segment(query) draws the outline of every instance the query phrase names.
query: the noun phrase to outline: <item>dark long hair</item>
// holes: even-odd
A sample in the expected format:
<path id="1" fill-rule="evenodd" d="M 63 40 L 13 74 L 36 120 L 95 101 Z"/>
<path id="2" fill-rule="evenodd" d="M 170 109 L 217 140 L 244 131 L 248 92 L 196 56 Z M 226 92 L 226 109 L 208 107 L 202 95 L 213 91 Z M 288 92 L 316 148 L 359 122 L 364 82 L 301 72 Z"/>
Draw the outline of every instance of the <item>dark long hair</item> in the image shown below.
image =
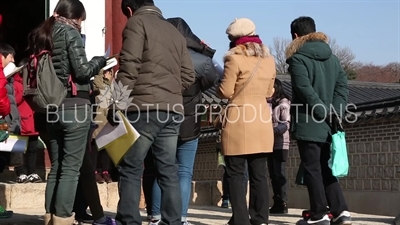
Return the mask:
<path id="1" fill-rule="evenodd" d="M 57 18 L 53 15 L 32 31 L 28 36 L 28 49 L 29 54 L 37 54 L 44 50 L 50 51 L 51 52 L 53 48 L 53 41 L 52 37 L 53 29 L 56 19 Z M 78 0 L 59 0 L 53 12 L 59 16 L 64 17 L 68 19 L 82 19 L 83 22 L 86 18 L 86 12 L 84 7 L 82 3 Z"/>
<path id="2" fill-rule="evenodd" d="M 279 105 L 280 100 L 284 99 L 285 98 L 290 101 L 290 96 L 286 94 L 286 93 L 283 86 L 281 81 L 279 79 L 275 79 L 274 87 L 275 91 L 272 97 L 272 102 L 271 100 L 272 108 L 274 108 Z"/>

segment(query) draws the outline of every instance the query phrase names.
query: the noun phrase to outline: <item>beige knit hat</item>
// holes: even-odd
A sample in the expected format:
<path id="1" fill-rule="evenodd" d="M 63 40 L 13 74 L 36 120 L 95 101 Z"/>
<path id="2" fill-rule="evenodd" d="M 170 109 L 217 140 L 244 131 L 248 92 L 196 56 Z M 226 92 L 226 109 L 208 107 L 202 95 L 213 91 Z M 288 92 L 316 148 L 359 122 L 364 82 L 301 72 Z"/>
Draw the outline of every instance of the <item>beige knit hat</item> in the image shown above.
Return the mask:
<path id="1" fill-rule="evenodd" d="M 226 30 L 226 34 L 227 34 L 232 37 L 238 37 L 254 35 L 257 33 L 255 33 L 256 27 L 253 21 L 247 18 L 235 18 L 235 20 L 230 24 Z"/>

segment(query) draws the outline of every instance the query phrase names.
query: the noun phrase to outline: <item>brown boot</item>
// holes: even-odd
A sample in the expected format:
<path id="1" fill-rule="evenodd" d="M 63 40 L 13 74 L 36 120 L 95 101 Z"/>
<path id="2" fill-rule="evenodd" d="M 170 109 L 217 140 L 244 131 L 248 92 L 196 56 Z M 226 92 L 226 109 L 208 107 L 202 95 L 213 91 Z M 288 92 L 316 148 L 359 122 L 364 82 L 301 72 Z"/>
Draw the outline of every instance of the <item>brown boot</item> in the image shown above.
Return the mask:
<path id="1" fill-rule="evenodd" d="M 113 182 L 111 177 L 109 173 L 106 171 L 102 173 L 102 176 L 105 182 L 108 183 L 112 183 Z"/>
<path id="2" fill-rule="evenodd" d="M 44 216 L 44 225 L 53 225 L 52 216 L 50 213 L 46 213 Z"/>
<path id="3" fill-rule="evenodd" d="M 102 175 L 96 172 L 95 176 L 96 180 L 97 183 L 102 184 L 105 182 L 105 181 Z"/>
<path id="4" fill-rule="evenodd" d="M 75 213 L 72 213 L 72 216 L 64 218 L 55 216 L 56 215 L 52 215 L 52 221 L 54 225 L 72 225 L 74 223 L 75 219 Z"/>

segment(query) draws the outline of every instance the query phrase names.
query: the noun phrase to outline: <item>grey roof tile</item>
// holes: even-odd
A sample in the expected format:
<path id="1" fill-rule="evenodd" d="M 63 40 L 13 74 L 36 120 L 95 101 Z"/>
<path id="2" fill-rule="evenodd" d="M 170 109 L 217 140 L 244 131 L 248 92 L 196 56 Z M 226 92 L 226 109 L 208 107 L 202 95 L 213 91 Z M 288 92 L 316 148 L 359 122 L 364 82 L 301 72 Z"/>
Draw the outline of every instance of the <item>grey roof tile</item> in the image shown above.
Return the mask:
<path id="1" fill-rule="evenodd" d="M 370 82 L 352 81 L 348 81 L 349 89 L 349 103 L 356 104 L 360 104 L 365 102 L 382 100 L 394 97 L 400 97 L 400 83 L 382 83 Z M 216 95 L 216 87 L 214 86 L 208 90 L 203 93 L 203 103 L 213 104 L 217 104 L 222 101 Z M 291 95 L 292 91 L 291 87 L 290 76 L 288 75 L 278 75 L 277 78 L 281 80 L 283 84 L 285 90 L 287 94 Z M 223 103 L 226 103 L 226 100 L 222 100 Z"/>

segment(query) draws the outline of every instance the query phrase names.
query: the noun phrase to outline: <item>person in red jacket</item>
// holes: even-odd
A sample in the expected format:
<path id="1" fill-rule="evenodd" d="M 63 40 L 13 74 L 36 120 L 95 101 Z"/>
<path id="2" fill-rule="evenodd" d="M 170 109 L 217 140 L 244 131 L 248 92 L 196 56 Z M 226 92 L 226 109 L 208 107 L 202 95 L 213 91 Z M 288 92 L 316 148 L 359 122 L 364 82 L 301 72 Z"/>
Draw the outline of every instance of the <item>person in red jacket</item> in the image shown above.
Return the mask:
<path id="1" fill-rule="evenodd" d="M 0 43 L 0 58 L 1 56 L 0 65 L 0 116 L 4 118 L 6 116 L 10 113 L 10 102 L 7 95 L 6 84 L 7 86 L 7 80 L 4 74 L 3 70 L 10 62 L 14 62 L 14 51 L 12 47 L 6 44 L 4 44 Z"/>
<path id="2" fill-rule="evenodd" d="M 14 74 L 14 90 L 16 102 L 20 116 L 21 120 L 21 125 L 20 134 L 23 136 L 29 136 L 27 150 L 25 155 L 26 161 L 26 174 L 22 165 L 15 168 L 15 173 L 16 171 L 18 177 L 17 181 L 20 183 L 37 183 L 43 181 L 40 177 L 35 171 L 36 167 L 37 155 L 37 150 L 39 133 L 35 130 L 34 113 L 32 109 L 24 99 L 23 96 L 23 79 L 21 73 Z M 25 59 L 20 62 L 18 66 L 22 66 L 27 64 L 29 60 Z"/>
<path id="3" fill-rule="evenodd" d="M 5 76 L 3 71 L 4 67 L 8 65 L 9 63 L 14 61 L 13 52 L 13 50 L 11 46 L 3 44 L 0 43 L 0 99 L 0 120 L 4 121 L 1 125 L 1 131 L 7 130 L 8 128 L 7 123 L 2 119 L 10 113 L 10 102 L 8 98 L 6 87 L 7 83 L 7 80 Z M 0 208 L 0 219 L 4 218 L 8 218 L 12 217 L 13 213 L 13 211 L 6 211 L 1 205 Z M 5 167 L 7 165 L 5 165 L 7 160 L 1 155 L 0 156 L 0 169 Z M 11 53 L 10 51 L 9 53 L 10 49 L 9 47 L 11 47 Z"/>

